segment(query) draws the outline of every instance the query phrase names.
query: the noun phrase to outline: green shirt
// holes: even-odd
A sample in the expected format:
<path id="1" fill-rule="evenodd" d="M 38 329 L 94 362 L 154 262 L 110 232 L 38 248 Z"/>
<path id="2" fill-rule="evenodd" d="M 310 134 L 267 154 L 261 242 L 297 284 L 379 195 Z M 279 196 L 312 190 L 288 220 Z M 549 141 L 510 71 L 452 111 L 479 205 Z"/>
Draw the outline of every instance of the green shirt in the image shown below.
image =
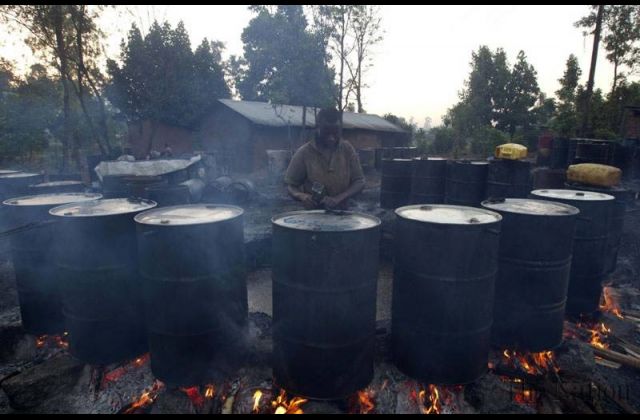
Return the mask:
<path id="1" fill-rule="evenodd" d="M 315 139 L 301 146 L 293 156 L 286 172 L 284 180 L 287 184 L 302 188 L 305 193 L 311 193 L 312 182 L 318 182 L 324 185 L 328 196 L 335 196 L 344 192 L 356 181 L 365 179 L 356 151 L 348 141 L 340 140 L 333 151 L 318 147 Z"/>

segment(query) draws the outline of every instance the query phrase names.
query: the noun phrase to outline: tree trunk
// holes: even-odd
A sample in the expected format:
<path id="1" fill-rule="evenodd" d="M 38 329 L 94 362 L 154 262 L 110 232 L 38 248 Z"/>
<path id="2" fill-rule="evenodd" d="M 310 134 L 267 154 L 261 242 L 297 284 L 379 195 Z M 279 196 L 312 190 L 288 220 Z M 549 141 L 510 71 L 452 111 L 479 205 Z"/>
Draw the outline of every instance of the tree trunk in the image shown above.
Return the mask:
<path id="1" fill-rule="evenodd" d="M 582 136 L 588 136 L 590 129 L 589 125 L 591 108 L 591 99 L 593 91 L 595 73 L 599 43 L 600 39 L 604 5 L 599 5 L 596 18 L 596 24 L 594 32 L 594 38 L 589 76 L 585 98 L 585 105 L 584 107 L 585 111 L 583 117 L 581 132 Z"/>
<path id="2" fill-rule="evenodd" d="M 72 7 L 72 15 L 74 18 L 77 54 L 77 79 L 78 85 L 77 94 L 86 122 L 98 145 L 102 155 L 105 155 L 105 149 L 102 142 L 100 140 L 100 135 L 95 128 L 95 126 L 86 106 L 84 84 L 83 78 L 85 73 L 84 68 L 84 54 L 82 34 L 83 34 L 83 23 L 84 6 L 77 6 L 83 8 L 82 10 L 77 11 Z"/>
<path id="3" fill-rule="evenodd" d="M 100 92 L 95 84 L 92 79 L 86 68 L 84 68 L 85 76 L 87 81 L 98 101 L 100 113 L 100 117 L 99 122 L 105 142 L 106 148 L 110 155 L 112 151 L 111 145 L 109 139 L 109 132 L 107 122 L 107 116 L 103 98 Z"/>
<path id="4" fill-rule="evenodd" d="M 54 5 L 54 22 L 56 42 L 56 51 L 57 57 L 60 63 L 60 71 L 63 88 L 63 133 L 61 141 L 62 143 L 62 166 L 61 171 L 66 172 L 69 161 L 69 149 L 71 133 L 71 126 L 70 93 L 68 71 L 68 65 L 64 40 L 63 29 L 63 14 L 62 5 Z"/>
<path id="5" fill-rule="evenodd" d="M 343 105 L 344 74 L 344 67 L 346 58 L 345 55 L 344 40 L 345 42 L 345 30 L 346 22 L 345 13 L 346 13 L 344 5 L 341 5 L 341 22 L 340 49 L 340 64 L 339 89 L 338 108 L 342 116 Z M 341 124 L 342 122 L 342 117 L 341 118 Z"/>
<path id="6" fill-rule="evenodd" d="M 361 63 L 362 63 L 361 59 L 359 57 L 359 61 L 357 71 L 357 82 L 356 89 L 357 107 L 357 112 L 359 113 L 363 113 L 364 111 L 362 103 L 361 93 L 362 73 L 362 67 Z"/>

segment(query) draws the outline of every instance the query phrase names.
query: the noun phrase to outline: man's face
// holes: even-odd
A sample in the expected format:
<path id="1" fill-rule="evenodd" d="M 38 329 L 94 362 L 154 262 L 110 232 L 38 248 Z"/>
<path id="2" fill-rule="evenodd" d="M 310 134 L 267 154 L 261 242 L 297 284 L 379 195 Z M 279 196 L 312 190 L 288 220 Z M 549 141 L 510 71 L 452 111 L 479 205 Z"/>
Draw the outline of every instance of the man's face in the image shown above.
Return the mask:
<path id="1" fill-rule="evenodd" d="M 323 121 L 318 126 L 318 140 L 326 147 L 333 147 L 337 145 L 339 139 L 340 129 L 340 123 L 335 123 Z"/>

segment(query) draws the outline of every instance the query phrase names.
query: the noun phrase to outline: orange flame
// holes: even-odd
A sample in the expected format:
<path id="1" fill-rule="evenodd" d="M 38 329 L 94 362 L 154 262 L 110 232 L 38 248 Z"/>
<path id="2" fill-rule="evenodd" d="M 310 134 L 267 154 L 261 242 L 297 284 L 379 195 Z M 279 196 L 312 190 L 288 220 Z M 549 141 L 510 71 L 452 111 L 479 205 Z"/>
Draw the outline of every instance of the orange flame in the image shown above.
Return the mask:
<path id="1" fill-rule="evenodd" d="M 137 410 L 145 408 L 151 405 L 155 400 L 164 387 L 164 385 L 161 381 L 157 380 L 152 385 L 151 389 L 144 391 L 142 395 L 136 400 L 132 402 L 130 407 L 127 408 L 124 412 L 124 414 L 134 414 Z"/>
<path id="2" fill-rule="evenodd" d="M 252 411 L 254 413 L 258 413 L 259 409 L 259 405 L 262 395 L 263 395 L 261 390 L 257 390 L 254 394 L 253 397 L 254 403 Z"/>
<path id="3" fill-rule="evenodd" d="M 366 389 L 358 392 L 349 398 L 349 412 L 352 414 L 369 414 L 374 411 L 375 405 L 373 401 L 375 397 L 375 391 L 368 389 Z M 386 385 L 386 381 L 382 386 L 381 391 Z"/>
<path id="4" fill-rule="evenodd" d="M 206 399 L 212 399 L 215 395 L 215 386 L 212 384 L 208 384 L 205 389 L 205 393 L 204 395 Z"/>
<path id="5" fill-rule="evenodd" d="M 303 410 L 300 408 L 303 404 L 307 402 L 307 399 L 296 397 L 292 398 L 291 401 L 287 401 L 286 393 L 283 389 L 278 396 L 275 401 L 272 401 L 272 408 L 275 408 L 274 414 L 303 414 Z"/>
<path id="6" fill-rule="evenodd" d="M 194 406 L 199 408 L 203 406 L 205 401 L 204 398 L 200 392 L 199 386 L 192 386 L 194 387 L 186 388 L 180 388 L 181 391 L 185 392 L 188 397 Z"/>
<path id="7" fill-rule="evenodd" d="M 41 349 L 39 348 L 43 348 L 47 341 L 48 336 L 47 335 L 44 335 L 36 337 L 36 348 Z"/>
<path id="8" fill-rule="evenodd" d="M 519 353 L 514 351 L 504 350 L 503 355 L 508 365 L 514 368 L 519 368 L 529 374 L 534 375 L 542 375 L 553 369 L 554 371 L 558 372 L 559 370 L 556 366 L 554 360 L 554 355 L 552 351 L 547 351 L 535 353 Z"/>
<path id="9" fill-rule="evenodd" d="M 613 296 L 612 288 L 607 286 L 606 285 L 603 289 L 601 301 L 599 306 L 600 312 L 608 312 L 613 314 L 620 319 L 624 319 L 619 306 L 617 302 Z"/>
<path id="10" fill-rule="evenodd" d="M 440 414 L 444 412 L 445 408 L 450 411 L 455 410 L 454 393 L 460 393 L 464 389 L 462 386 L 448 387 L 438 387 L 430 383 L 425 390 L 421 385 L 418 394 L 413 389 L 408 397 L 418 405 L 422 414 Z"/>
<path id="11" fill-rule="evenodd" d="M 62 349 L 67 350 L 69 345 L 67 341 L 68 334 L 66 331 L 62 336 L 58 335 L 48 336 L 50 335 L 43 335 L 36 337 L 36 348 L 41 349 L 52 344 L 56 347 Z"/>

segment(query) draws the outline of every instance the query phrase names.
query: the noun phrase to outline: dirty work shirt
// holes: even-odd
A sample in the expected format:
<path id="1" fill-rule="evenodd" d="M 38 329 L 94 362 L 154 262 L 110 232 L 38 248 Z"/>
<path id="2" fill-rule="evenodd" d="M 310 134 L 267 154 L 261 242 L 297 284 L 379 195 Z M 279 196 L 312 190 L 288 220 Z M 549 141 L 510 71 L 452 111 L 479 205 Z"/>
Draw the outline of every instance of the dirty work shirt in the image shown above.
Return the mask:
<path id="1" fill-rule="evenodd" d="M 356 152 L 351 144 L 341 139 L 333 151 L 318 148 L 315 138 L 299 148 L 294 155 L 286 171 L 285 178 L 285 183 L 298 187 L 302 186 L 303 191 L 310 194 L 313 182 L 318 182 L 324 185 L 328 196 L 335 196 L 346 191 L 353 182 L 365 178 Z"/>

